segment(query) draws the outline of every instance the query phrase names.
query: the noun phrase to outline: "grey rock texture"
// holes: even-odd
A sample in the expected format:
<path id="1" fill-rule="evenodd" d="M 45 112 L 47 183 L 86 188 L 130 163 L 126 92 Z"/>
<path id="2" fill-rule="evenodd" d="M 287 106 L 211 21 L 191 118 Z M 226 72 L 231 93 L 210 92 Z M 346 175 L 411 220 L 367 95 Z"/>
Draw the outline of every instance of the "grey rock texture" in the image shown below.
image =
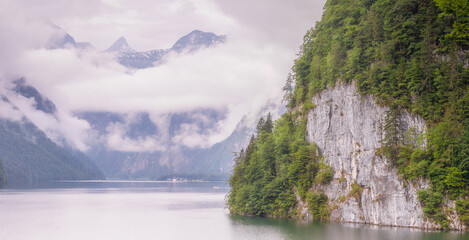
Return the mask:
<path id="1" fill-rule="evenodd" d="M 334 168 L 335 172 L 333 181 L 325 186 L 314 186 L 312 191 L 322 191 L 328 196 L 331 213 L 331 221 L 420 228 L 430 229 L 438 227 L 423 217 L 422 207 L 417 199 L 417 189 L 428 188 L 429 184 L 425 181 L 406 182 L 399 177 L 396 169 L 392 168 L 386 159 L 377 155 L 376 151 L 381 145 L 381 141 L 384 135 L 381 127 L 385 119 L 388 108 L 380 106 L 375 103 L 373 96 L 361 96 L 353 83 L 351 84 L 338 84 L 313 97 L 312 102 L 316 107 L 309 112 L 307 125 L 308 135 L 308 141 L 316 143 L 324 157 L 324 162 Z M 401 117 L 401 130 L 405 132 L 412 128 L 416 134 L 420 134 L 426 130 L 426 122 L 421 118 L 404 112 Z M 456 229 L 463 229 L 454 212 L 448 209 L 447 216 L 452 219 L 451 228 Z M 361 194 L 351 194 L 353 184 L 360 186 Z M 454 205 L 454 202 L 447 201 L 447 206 Z"/>

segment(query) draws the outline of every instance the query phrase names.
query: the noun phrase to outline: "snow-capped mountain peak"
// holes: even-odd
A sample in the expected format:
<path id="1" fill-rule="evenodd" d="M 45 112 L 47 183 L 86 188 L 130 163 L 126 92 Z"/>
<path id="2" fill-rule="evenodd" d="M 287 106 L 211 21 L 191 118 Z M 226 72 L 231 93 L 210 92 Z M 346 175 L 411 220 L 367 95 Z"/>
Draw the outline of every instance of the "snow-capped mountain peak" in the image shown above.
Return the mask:
<path id="1" fill-rule="evenodd" d="M 204 32 L 199 30 L 195 30 L 181 38 L 175 43 L 171 49 L 179 53 L 186 52 L 191 52 L 198 49 L 202 47 L 208 47 L 214 45 L 218 43 L 223 43 L 226 37 L 223 35 L 217 35 L 213 33 L 209 32 Z"/>
<path id="2" fill-rule="evenodd" d="M 127 53 L 134 53 L 137 51 L 130 47 L 127 41 L 124 37 L 120 37 L 119 39 L 106 50 L 106 52 L 110 52 Z"/>

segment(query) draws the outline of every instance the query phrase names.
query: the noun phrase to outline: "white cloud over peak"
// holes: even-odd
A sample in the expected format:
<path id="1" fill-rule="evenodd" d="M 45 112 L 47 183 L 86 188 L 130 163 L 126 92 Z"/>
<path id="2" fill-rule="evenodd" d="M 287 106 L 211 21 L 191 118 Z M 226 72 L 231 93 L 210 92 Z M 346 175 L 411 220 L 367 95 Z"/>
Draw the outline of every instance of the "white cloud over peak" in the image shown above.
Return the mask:
<path id="1" fill-rule="evenodd" d="M 126 137 L 126 125 L 109 125 L 105 141 L 111 148 L 132 151 L 160 151 L 168 141 L 190 147 L 207 147 L 227 137 L 245 114 L 256 113 L 269 102 L 280 103 L 284 81 L 295 58 L 304 33 L 319 19 L 324 1 L 220 1 L 216 0 L 138 1 L 123 0 L 117 1 L 66 1 L 27 1 L 7 0 L 0 3 L 0 51 L 0 81 L 10 81 L 22 77 L 56 104 L 59 112 L 56 118 L 39 113 L 33 108 L 31 100 L 17 98 L 20 110 L 26 112 L 27 117 L 53 138 L 56 133 L 78 148 L 85 151 L 90 143 L 91 128 L 88 123 L 73 116 L 73 112 L 88 111 L 101 111 L 127 114 L 147 112 L 156 125 L 165 126 L 168 113 L 190 112 L 197 109 L 213 109 L 225 112 L 224 118 L 217 121 L 209 131 L 202 131 L 197 125 L 185 124 L 172 139 L 164 135 L 136 138 Z M 118 64 L 111 55 L 100 52 L 120 36 L 125 36 L 134 49 L 145 50 L 170 47 L 176 40 L 194 29 L 199 29 L 229 36 L 226 43 L 183 56 L 169 56 L 161 66 L 139 70 L 130 70 Z M 43 48 L 56 30 L 50 23 L 56 24 L 75 37 L 77 41 L 90 41 L 99 50 L 79 51 L 71 48 L 54 50 Z M 13 111 L 0 104 L 7 111 Z"/>

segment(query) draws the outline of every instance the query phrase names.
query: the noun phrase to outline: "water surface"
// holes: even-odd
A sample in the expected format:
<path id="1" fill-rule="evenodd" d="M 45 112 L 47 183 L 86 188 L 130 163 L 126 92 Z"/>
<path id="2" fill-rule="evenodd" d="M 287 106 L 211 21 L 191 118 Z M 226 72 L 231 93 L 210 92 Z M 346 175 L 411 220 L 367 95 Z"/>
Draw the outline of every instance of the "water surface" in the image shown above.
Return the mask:
<path id="1" fill-rule="evenodd" d="M 33 188 L 0 189 L 0 239 L 45 239 L 49 240 L 84 239 L 212 239 L 343 239 L 351 240 L 358 239 L 433 239 L 469 239 L 469 235 L 451 232 L 447 233 L 422 232 L 418 230 L 402 228 L 379 228 L 360 225 L 350 225 L 315 223 L 307 223 L 291 220 L 271 219 L 248 217 L 230 216 L 225 206 L 225 196 L 229 189 L 226 183 L 218 182 L 171 182 L 92 181 L 88 182 L 63 182 L 42 184 Z"/>

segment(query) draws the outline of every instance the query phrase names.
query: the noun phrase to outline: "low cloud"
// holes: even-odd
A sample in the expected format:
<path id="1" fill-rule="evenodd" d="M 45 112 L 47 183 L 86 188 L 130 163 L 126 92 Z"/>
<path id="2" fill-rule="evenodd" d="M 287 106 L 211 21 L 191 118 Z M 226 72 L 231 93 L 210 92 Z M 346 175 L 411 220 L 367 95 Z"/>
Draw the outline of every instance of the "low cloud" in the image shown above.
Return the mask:
<path id="1" fill-rule="evenodd" d="M 243 116 L 249 113 L 257 113 L 269 100 L 280 99 L 282 93 L 281 89 L 289 64 L 293 61 L 292 55 L 274 45 L 252 46 L 253 43 L 230 39 L 226 44 L 202 50 L 190 55 L 168 57 L 166 63 L 157 67 L 134 71 L 123 67 L 109 59 L 109 55 L 97 52 L 80 52 L 73 49 L 59 49 L 53 50 L 41 49 L 29 51 L 22 60 L 23 75 L 42 93 L 49 97 L 60 108 L 69 112 L 100 111 L 124 114 L 146 112 L 154 116 L 160 116 L 166 113 L 177 113 L 190 112 L 196 109 L 213 109 L 226 112 L 226 118 L 215 124 L 210 135 L 200 135 L 192 128 L 191 132 L 183 132 L 187 126 L 182 126 L 183 130 L 173 141 L 189 147 L 206 147 L 224 139 L 231 133 Z M 113 135 L 112 141 L 107 142 L 114 149 L 123 147 L 116 145 L 126 143 L 130 146 L 136 146 L 142 142 L 131 142 L 119 135 Z M 156 145 L 156 140 L 145 139 L 144 150 Z M 127 141 L 116 141 L 121 138 Z"/>
<path id="2" fill-rule="evenodd" d="M 15 122 L 20 121 L 22 120 L 23 116 L 23 114 L 16 108 L 12 105 L 11 104 L 3 95 L 1 99 L 0 97 L 0 118 Z"/>
<path id="3" fill-rule="evenodd" d="M 135 140 L 127 136 L 128 129 L 125 125 L 118 123 L 111 123 L 106 129 L 107 133 L 106 137 L 106 142 L 109 147 L 113 150 L 125 152 L 142 152 L 167 151 L 167 144 L 153 137 L 147 137 L 149 136 L 141 137 L 137 137 Z"/>
<path id="4" fill-rule="evenodd" d="M 63 14 L 55 14 L 35 3 L 29 6 L 26 2 L 5 1 L 2 5 L 0 48 L 4 54 L 0 57 L 0 81 L 12 81 L 24 76 L 28 82 L 56 104 L 59 112 L 54 116 L 35 110 L 33 101 L 20 96 L 12 96 L 21 113 L 33 122 L 50 137 L 57 141 L 61 139 L 81 150 L 87 150 L 92 141 L 93 130 L 87 122 L 74 116 L 78 112 L 110 112 L 128 115 L 147 112 L 160 131 L 158 135 L 133 138 L 127 137 L 128 125 L 116 123 L 109 125 L 104 140 L 111 149 L 136 152 L 147 151 L 160 151 L 166 149 L 168 143 L 190 147 L 207 147 L 226 138 L 246 114 L 256 115 L 269 103 L 280 103 L 284 81 L 294 60 L 304 32 L 318 20 L 319 16 L 308 16 L 306 9 L 316 6 L 301 0 L 296 8 L 294 3 L 279 1 L 265 4 L 276 8 L 261 9 L 259 4 L 254 4 L 244 12 L 228 2 L 206 0 L 202 1 L 166 1 L 156 4 L 168 10 L 166 20 L 148 11 L 135 11 L 155 4 L 148 1 L 137 2 L 133 5 L 128 1 L 92 3 L 97 8 L 88 12 L 77 2 L 72 3 L 78 7 L 76 11 L 68 10 Z M 81 40 L 90 40 L 100 47 L 106 45 L 95 38 L 104 34 L 116 36 L 131 34 L 140 38 L 137 49 L 150 46 L 150 37 L 158 38 L 158 34 L 168 32 L 181 36 L 196 28 L 228 35 L 227 43 L 182 56 L 169 56 L 163 65 L 141 70 L 132 70 L 119 65 L 111 55 L 103 53 L 98 50 L 80 51 L 71 48 L 63 49 L 48 49 L 44 47 L 57 30 L 49 22 L 59 25 Z M 183 124 L 172 139 L 163 129 L 169 127 L 169 114 L 192 112 L 197 109 L 211 109 L 222 112 L 224 117 L 213 123 L 210 129 L 203 129 L 197 124 Z M 12 114 L 0 113 L 0 117 L 18 121 L 19 115 L 5 104 L 0 104 L 1 109 Z M 22 6 L 28 8 L 28 17 L 11 15 L 7 13 Z M 173 32 L 167 27 L 159 29 L 150 28 L 149 23 L 156 24 L 163 21 L 167 26 L 178 25 Z M 174 35 L 161 38 L 162 45 L 168 45 L 169 39 L 178 39 Z M 198 114 L 199 122 L 208 121 L 207 116 Z M 187 13 L 189 21 L 184 26 L 182 13 Z M 280 20 L 275 15 L 286 10 L 290 19 L 283 13 Z M 57 11 L 64 5 L 51 1 Z M 124 22 L 117 21 L 117 16 L 123 16 Z M 257 22 L 258 14 L 263 15 Z M 131 27 L 139 31 L 130 31 Z M 161 47 L 155 43 L 154 48 Z"/>
<path id="5" fill-rule="evenodd" d="M 76 148 L 82 151 L 88 150 L 89 133 L 91 129 L 89 123 L 74 116 L 68 112 L 63 110 L 53 115 L 36 109 L 37 104 L 33 98 L 27 98 L 17 94 L 7 88 L 1 87 L 0 92 L 4 99 L 0 103 L 0 118 L 12 121 L 22 121 L 24 117 L 29 121 L 31 121 L 51 139 L 57 143 L 65 143 L 69 146 Z"/>

